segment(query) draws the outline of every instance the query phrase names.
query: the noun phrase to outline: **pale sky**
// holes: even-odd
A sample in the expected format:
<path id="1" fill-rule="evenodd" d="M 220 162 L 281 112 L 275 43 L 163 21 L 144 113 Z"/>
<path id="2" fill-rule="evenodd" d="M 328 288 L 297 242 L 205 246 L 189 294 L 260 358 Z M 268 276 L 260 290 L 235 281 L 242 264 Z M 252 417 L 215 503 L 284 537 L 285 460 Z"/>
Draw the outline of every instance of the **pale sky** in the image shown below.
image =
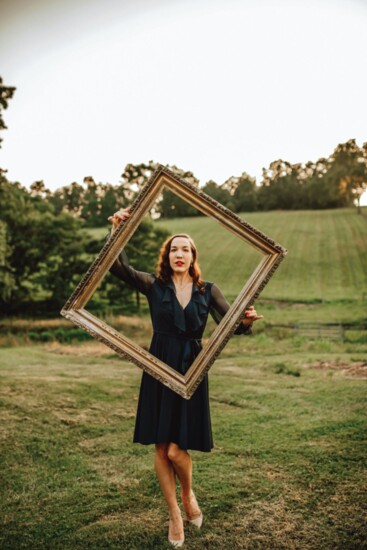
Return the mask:
<path id="1" fill-rule="evenodd" d="M 92 175 L 98 181 L 116 184 L 126 164 L 153 161 L 171 164 L 193 171 L 203 184 L 210 178 L 221 184 L 229 177 L 246 171 L 259 179 L 262 168 L 279 158 L 295 163 L 330 155 L 337 144 L 354 137 L 360 146 L 367 138 L 367 79 L 366 62 L 367 40 L 367 0 L 119 0 L 0 0 L 0 74 L 6 84 L 16 86 L 17 90 L 4 115 L 8 130 L 3 132 L 0 167 L 8 169 L 8 179 L 27 185 L 42 178 L 51 190 Z"/>

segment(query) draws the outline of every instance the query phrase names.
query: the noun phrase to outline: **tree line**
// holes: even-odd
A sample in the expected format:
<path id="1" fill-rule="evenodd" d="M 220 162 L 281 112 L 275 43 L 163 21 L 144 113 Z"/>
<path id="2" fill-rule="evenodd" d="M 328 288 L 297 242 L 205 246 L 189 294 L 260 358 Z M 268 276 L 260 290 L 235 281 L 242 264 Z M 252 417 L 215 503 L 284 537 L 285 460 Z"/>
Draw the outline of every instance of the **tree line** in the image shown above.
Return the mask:
<path id="1" fill-rule="evenodd" d="M 210 180 L 200 189 L 235 212 L 267 211 L 277 209 L 322 209 L 344 207 L 359 205 L 360 198 L 367 187 L 367 142 L 360 147 L 353 138 L 344 143 L 338 144 L 332 154 L 314 161 L 293 164 L 281 159 L 272 162 L 268 168 L 263 168 L 261 179 L 258 186 L 255 178 L 244 172 L 238 176 L 232 176 L 222 183 Z M 37 181 L 32 184 L 29 191 L 31 197 L 41 199 L 52 208 L 54 214 L 68 213 L 81 220 L 86 227 L 99 227 L 105 225 L 107 217 L 118 208 L 129 205 L 159 165 L 150 160 L 149 163 L 129 164 L 125 167 L 118 185 L 107 183 L 96 183 L 92 176 L 85 177 L 83 183 L 73 182 L 53 191 L 47 188 L 43 181 Z M 162 195 L 153 210 L 155 217 L 166 218 L 201 215 L 196 209 L 168 191 L 163 191 Z M 6 128 L 2 113 L 15 91 L 15 87 L 5 85 L 0 77 L 0 131 Z M 199 188 L 199 181 L 191 171 L 186 171 L 174 166 L 167 167 Z"/>
<path id="2" fill-rule="evenodd" d="M 81 219 L 68 212 L 55 212 L 52 204 L 31 193 L 19 184 L 8 181 L 4 173 L 0 171 L 0 310 L 3 314 L 56 315 L 64 304 L 102 247 L 110 230 L 106 227 L 105 237 L 94 239 L 87 230 Z M 129 243 L 129 258 L 132 264 L 138 264 L 141 270 L 154 271 L 161 244 L 168 234 L 155 226 L 151 220 L 144 220 L 141 224 Z M 105 278 L 87 308 L 100 311 L 122 312 L 120 304 L 124 304 L 125 312 L 138 309 L 134 292 L 118 279 L 112 276 Z"/>
<path id="3" fill-rule="evenodd" d="M 260 186 L 256 184 L 256 179 L 244 172 L 239 176 L 232 176 L 220 185 L 211 179 L 200 189 L 213 198 L 235 212 L 267 211 L 277 209 L 291 210 L 306 209 L 323 209 L 345 207 L 359 205 L 360 198 L 367 186 L 367 142 L 360 146 L 352 139 L 344 143 L 338 145 L 330 156 L 313 162 L 292 164 L 282 160 L 273 161 L 268 168 L 263 170 Z M 53 191 L 48 190 L 43 181 L 34 182 L 30 187 L 30 195 L 41 198 L 52 207 L 56 214 L 67 212 L 80 219 L 88 227 L 96 227 L 105 225 L 107 217 L 119 207 L 128 205 L 148 180 L 159 164 L 151 161 L 148 163 L 128 164 L 121 176 L 121 184 L 96 183 L 92 177 L 85 177 L 82 185 L 76 182 Z M 155 217 L 167 218 L 202 215 L 197 210 L 169 191 L 164 191 L 154 208 Z M 199 188 L 199 181 L 191 171 L 185 171 L 174 166 L 167 167 Z"/>
<path id="4" fill-rule="evenodd" d="M 135 165 L 128 164 L 121 176 L 121 184 L 96 183 L 92 177 L 86 177 L 82 184 L 75 182 L 53 191 L 49 190 L 42 181 L 35 181 L 28 190 L 18 182 L 9 182 L 5 170 L 0 170 L 0 309 L 2 313 L 57 314 L 103 245 L 104 239 L 93 239 L 86 228 L 107 226 L 107 217 L 119 208 L 130 204 L 158 166 L 154 161 Z M 337 146 L 331 156 L 304 164 L 293 164 L 280 160 L 271 163 L 268 169 L 264 169 L 260 185 L 245 172 L 238 176 L 231 177 L 221 184 L 211 181 L 204 184 L 203 191 L 235 212 L 279 209 L 330 208 L 349 206 L 359 199 L 367 184 L 367 142 L 360 148 L 354 139 Z M 154 225 L 152 221 L 145 220 L 128 245 L 131 263 L 136 262 L 142 270 L 154 271 L 160 245 L 166 236 L 165 232 Z M 100 310 L 120 308 L 122 302 L 128 307 L 134 308 L 137 302 L 132 291 L 114 277 L 105 278 L 90 306 Z M 197 210 L 166 189 L 152 209 L 153 216 L 166 218 L 201 215 Z M 0 130 L 7 129 L 2 115 L 15 91 L 14 87 L 5 86 L 0 77 Z M 199 182 L 192 172 L 169 166 L 177 174 L 199 188 Z"/>

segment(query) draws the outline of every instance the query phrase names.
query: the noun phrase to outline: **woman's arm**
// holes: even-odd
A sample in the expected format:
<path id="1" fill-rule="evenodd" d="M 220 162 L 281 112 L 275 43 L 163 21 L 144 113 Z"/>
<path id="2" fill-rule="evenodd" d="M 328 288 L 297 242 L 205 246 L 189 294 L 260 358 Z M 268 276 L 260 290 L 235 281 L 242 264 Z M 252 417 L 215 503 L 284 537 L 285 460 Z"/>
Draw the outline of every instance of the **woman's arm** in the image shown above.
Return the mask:
<path id="1" fill-rule="evenodd" d="M 155 280 L 154 275 L 144 272 L 135 270 L 129 263 L 128 259 L 124 250 L 122 250 L 119 256 L 111 267 L 110 269 L 111 273 L 124 281 L 142 293 L 147 294 L 150 288 Z M 111 235 L 116 230 L 120 223 L 130 217 L 129 208 L 121 209 L 107 219 L 112 223 Z"/>
<path id="2" fill-rule="evenodd" d="M 230 305 L 227 301 L 222 293 L 218 287 L 213 283 L 211 290 L 211 306 L 210 313 L 213 318 L 218 325 L 222 319 L 229 309 Z M 237 328 L 234 333 L 235 335 L 246 334 L 252 334 L 252 325 L 253 321 L 262 318 L 262 316 L 258 316 L 255 310 L 252 307 L 252 309 L 245 311 L 246 317 L 240 324 Z"/>
<path id="3" fill-rule="evenodd" d="M 110 269 L 111 273 L 124 281 L 142 293 L 147 294 L 155 280 L 154 275 L 145 272 L 139 271 L 135 269 L 129 264 L 127 256 L 123 249 L 119 256 L 111 267 Z"/>

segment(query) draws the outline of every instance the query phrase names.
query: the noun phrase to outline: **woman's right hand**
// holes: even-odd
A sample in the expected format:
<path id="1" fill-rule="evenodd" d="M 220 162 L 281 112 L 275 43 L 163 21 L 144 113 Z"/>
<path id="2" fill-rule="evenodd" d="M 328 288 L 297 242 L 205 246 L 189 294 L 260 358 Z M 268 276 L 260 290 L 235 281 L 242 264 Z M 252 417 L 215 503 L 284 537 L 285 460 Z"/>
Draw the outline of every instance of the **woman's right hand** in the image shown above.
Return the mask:
<path id="1" fill-rule="evenodd" d="M 128 208 L 120 209 L 112 215 L 113 216 L 108 217 L 108 221 L 112 222 L 113 226 L 113 230 L 117 229 L 117 228 L 122 221 L 124 221 L 130 217 L 131 215 L 129 212 L 129 206 Z"/>

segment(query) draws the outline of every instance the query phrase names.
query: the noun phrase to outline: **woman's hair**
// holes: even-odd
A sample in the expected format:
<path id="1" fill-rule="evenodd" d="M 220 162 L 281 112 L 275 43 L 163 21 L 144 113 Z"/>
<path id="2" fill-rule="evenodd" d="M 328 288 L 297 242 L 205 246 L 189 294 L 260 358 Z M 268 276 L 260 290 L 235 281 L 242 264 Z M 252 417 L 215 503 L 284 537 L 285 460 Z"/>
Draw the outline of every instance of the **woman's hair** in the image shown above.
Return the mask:
<path id="1" fill-rule="evenodd" d="M 158 262 L 157 276 L 160 281 L 166 284 L 170 281 L 173 271 L 170 265 L 169 256 L 172 242 L 175 238 L 180 237 L 185 238 L 189 241 L 193 258 L 189 270 L 189 275 L 193 278 L 193 283 L 197 285 L 201 293 L 204 293 L 205 289 L 205 284 L 201 277 L 201 271 L 198 262 L 198 254 L 196 246 L 191 237 L 187 234 L 175 234 L 167 239 L 164 243 L 160 251 Z"/>

